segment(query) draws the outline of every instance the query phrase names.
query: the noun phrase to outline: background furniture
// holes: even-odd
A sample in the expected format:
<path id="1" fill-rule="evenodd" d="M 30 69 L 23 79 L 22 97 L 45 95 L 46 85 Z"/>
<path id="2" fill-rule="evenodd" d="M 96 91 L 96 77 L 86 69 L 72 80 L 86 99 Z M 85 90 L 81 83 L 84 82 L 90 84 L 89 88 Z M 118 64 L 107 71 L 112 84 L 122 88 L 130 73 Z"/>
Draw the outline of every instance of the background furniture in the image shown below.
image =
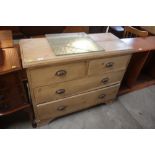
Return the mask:
<path id="1" fill-rule="evenodd" d="M 37 36 L 42 35 L 56 33 L 62 33 L 66 31 L 69 32 L 78 32 L 95 33 L 101 33 L 106 32 L 106 30 L 107 26 L 0 26 L 0 30 L 8 30 L 12 31 L 13 37 L 15 39 L 28 38 Z"/>
<path id="2" fill-rule="evenodd" d="M 125 27 L 127 28 L 127 26 L 114 26 L 109 26 L 109 32 L 114 34 L 115 35 L 119 38 L 124 38 L 124 31 Z M 139 26 L 132 26 L 132 28 L 130 27 L 132 29 L 136 29 L 136 31 L 141 30 L 145 30 L 143 29 Z M 129 37 L 129 36 L 128 35 L 128 37 Z M 130 35 L 130 37 L 131 37 L 131 36 Z"/>
<path id="3" fill-rule="evenodd" d="M 107 28 L 107 26 L 89 26 L 89 33 L 105 33 Z"/>
<path id="4" fill-rule="evenodd" d="M 146 31 L 142 31 L 137 29 L 133 27 L 127 26 L 126 27 L 125 25 L 124 30 L 123 38 L 136 37 L 144 37 L 148 36 L 148 32 Z"/>
<path id="5" fill-rule="evenodd" d="M 79 30 L 75 31 L 75 28 L 73 27 L 81 27 L 83 30 L 84 28 L 83 32 L 96 33 L 105 33 L 106 31 L 107 26 L 0 26 L 0 30 L 11 30 L 13 34 L 13 38 L 16 39 L 33 37 L 38 35 L 42 35 L 54 33 L 62 33 L 66 28 L 67 27 L 72 27 L 72 29 L 70 29 L 70 32 L 73 32 L 73 29 L 74 29 L 74 33 L 75 32 L 79 32 Z M 123 38 L 124 28 L 124 26 L 109 26 L 109 32 L 113 33 L 115 35 L 120 38 Z M 155 34 L 154 31 L 154 27 L 152 26 L 132 26 L 140 30 L 144 30 L 149 32 L 149 34 Z"/>
<path id="6" fill-rule="evenodd" d="M 132 55 L 131 59 L 126 72 L 123 80 L 123 83 L 126 83 L 126 86 L 128 86 L 130 88 L 137 88 L 137 85 L 135 85 L 138 78 L 145 63 L 148 57 L 149 53 L 150 52 L 144 53 L 142 51 L 145 49 L 140 46 L 138 49 L 142 53 L 137 53 L 137 52 Z M 142 31 L 137 29 L 133 27 L 125 26 L 124 29 L 124 34 L 123 36 L 128 38 L 129 37 L 146 37 L 148 36 L 148 32 L 146 31 Z M 128 41 L 131 46 L 133 45 L 133 44 L 129 42 L 133 40 L 131 40 L 127 39 L 129 40 L 122 39 L 123 41 L 128 43 Z M 119 92 L 122 92 L 122 94 L 124 89 L 120 89 L 122 90 Z M 122 88 L 125 84 L 121 84 L 123 85 Z M 136 48 L 135 51 L 137 50 Z M 133 48 L 135 48 L 134 46 Z M 126 90 L 127 92 L 127 89 Z"/>
<path id="7" fill-rule="evenodd" d="M 155 35 L 155 26 L 140 26 L 141 29 L 149 32 L 150 35 Z"/>
<path id="8" fill-rule="evenodd" d="M 12 32 L 9 30 L 5 31 L 7 30 L 2 30 L 4 31 L 0 31 L 0 46 L 1 50 L 3 48 L 13 47 L 13 43 Z"/>
<path id="9" fill-rule="evenodd" d="M 88 33 L 89 31 L 89 26 L 0 26 L 0 30 L 8 30 L 12 31 L 13 37 L 14 39 L 29 38 L 35 36 L 48 34 L 57 33 L 61 33 L 65 31 L 68 32 L 84 32 Z"/>
<path id="10" fill-rule="evenodd" d="M 16 46 L 13 47 L 13 43 L 11 33 L 10 31 L 1 31 L 0 34 L 1 44 L 2 42 L 1 47 L 6 47 L 1 49 L 2 57 L 2 62 L 3 62 L 0 66 L 0 121 L 2 121 L 2 119 L 4 124 L 4 120 L 7 116 L 8 116 L 22 110 L 27 110 L 29 107 L 30 109 L 30 104 L 28 104 L 28 102 L 24 86 L 23 79 L 25 78 L 23 73 L 20 59 L 19 54 L 19 48 L 18 46 L 14 47 Z M 1 123 L 0 124 L 0 128 L 3 128 L 4 126 L 5 125 Z"/>
<path id="11" fill-rule="evenodd" d="M 109 32 L 114 34 L 115 35 L 120 38 L 123 38 L 124 31 L 124 27 L 122 26 L 110 26 L 109 28 Z"/>
<path id="12" fill-rule="evenodd" d="M 132 58 L 130 62 L 124 77 L 119 93 L 120 95 L 126 93 L 139 89 L 155 84 L 155 61 L 155 52 L 154 54 L 155 48 L 155 38 L 154 36 L 151 36 L 143 38 L 140 37 L 136 38 L 132 38 L 120 39 L 124 42 L 129 45 L 134 49 L 134 53 Z"/>
<path id="13" fill-rule="evenodd" d="M 17 48 L 8 48 L 4 50 L 3 49 L 4 55 L 4 63 L 1 67 L 0 65 L 0 118 L 5 117 L 16 112 L 30 108 L 30 104 L 28 104 L 28 102 L 26 94 L 24 87 L 23 80 L 22 68 L 19 60 L 20 60 L 18 55 Z M 3 125 L 2 123 L 1 126 Z"/>
<path id="14" fill-rule="evenodd" d="M 67 33 L 78 32 L 82 32 L 89 33 L 89 27 L 87 26 L 66 26 L 63 31 L 63 33 Z"/>
<path id="15" fill-rule="evenodd" d="M 0 31 L 4 30 L 8 30 L 12 32 L 13 36 L 14 39 L 23 38 L 24 38 L 24 35 L 21 31 L 21 27 L 19 26 L 0 26 Z"/>

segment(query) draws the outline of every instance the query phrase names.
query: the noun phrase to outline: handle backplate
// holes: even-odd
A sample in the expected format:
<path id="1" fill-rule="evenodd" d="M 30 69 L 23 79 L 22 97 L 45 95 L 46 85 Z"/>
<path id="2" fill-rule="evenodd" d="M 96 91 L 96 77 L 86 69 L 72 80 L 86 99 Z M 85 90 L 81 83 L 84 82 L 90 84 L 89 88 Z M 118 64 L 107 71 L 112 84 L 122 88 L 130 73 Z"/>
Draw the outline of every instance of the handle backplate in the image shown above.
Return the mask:
<path id="1" fill-rule="evenodd" d="M 59 76 L 64 76 L 68 73 L 64 70 L 61 70 L 57 71 L 55 75 L 61 77 Z"/>

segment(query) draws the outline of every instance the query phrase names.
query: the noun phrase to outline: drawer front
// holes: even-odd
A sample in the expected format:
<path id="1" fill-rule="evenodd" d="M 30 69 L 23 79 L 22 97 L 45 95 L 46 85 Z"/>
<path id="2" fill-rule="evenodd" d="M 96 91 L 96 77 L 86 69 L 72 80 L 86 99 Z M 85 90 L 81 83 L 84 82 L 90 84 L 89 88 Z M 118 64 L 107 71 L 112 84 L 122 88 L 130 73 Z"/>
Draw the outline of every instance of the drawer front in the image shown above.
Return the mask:
<path id="1" fill-rule="evenodd" d="M 103 59 L 98 59 L 90 61 L 89 66 L 88 75 L 101 74 L 105 72 L 110 72 L 114 70 L 123 69 L 125 69 L 127 67 L 129 60 L 131 56 L 129 55 L 125 55 L 127 56 L 122 56 L 109 58 Z"/>
<path id="2" fill-rule="evenodd" d="M 107 87 L 109 88 L 100 89 L 86 93 L 74 96 L 68 98 L 55 101 L 46 103 L 44 104 L 37 105 L 38 116 L 40 120 L 44 120 L 52 118 L 54 118 L 80 110 L 102 103 L 103 103 L 109 100 L 114 99 L 116 95 L 119 88 L 119 85 L 114 85 L 116 86 Z"/>
<path id="3" fill-rule="evenodd" d="M 78 62 L 80 63 L 75 63 L 69 64 L 58 66 L 52 66 L 39 68 L 31 70 L 30 71 L 30 75 L 32 87 L 42 86 L 47 85 L 58 82 L 62 82 L 74 79 L 85 76 L 86 72 L 86 63 L 84 62 Z"/>
<path id="4" fill-rule="evenodd" d="M 38 104 L 46 102 L 52 101 L 73 95 L 86 91 L 99 87 L 103 87 L 108 86 L 113 84 L 118 83 L 122 80 L 124 74 L 124 70 L 120 70 L 120 71 L 109 73 L 104 74 L 99 76 L 92 76 L 81 79 L 71 81 L 60 83 L 55 84 L 47 86 L 35 88 L 34 90 L 34 94 L 37 105 Z"/>

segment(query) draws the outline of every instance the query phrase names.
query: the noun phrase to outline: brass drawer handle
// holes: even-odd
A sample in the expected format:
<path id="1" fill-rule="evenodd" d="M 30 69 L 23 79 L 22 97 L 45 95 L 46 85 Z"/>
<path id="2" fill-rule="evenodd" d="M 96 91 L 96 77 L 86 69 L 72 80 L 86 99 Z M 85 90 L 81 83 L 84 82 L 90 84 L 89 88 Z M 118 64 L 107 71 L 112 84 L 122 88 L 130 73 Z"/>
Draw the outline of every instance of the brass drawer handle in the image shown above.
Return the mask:
<path id="1" fill-rule="evenodd" d="M 60 70 L 58 71 L 57 71 L 55 75 L 58 76 L 64 76 L 68 73 L 64 70 Z"/>
<path id="2" fill-rule="evenodd" d="M 101 94 L 101 96 L 100 94 L 98 98 L 100 99 L 104 99 L 106 96 L 106 94 Z"/>
<path id="3" fill-rule="evenodd" d="M 59 111 L 62 111 L 66 109 L 66 106 L 60 106 L 56 109 Z"/>
<path id="4" fill-rule="evenodd" d="M 108 83 L 109 79 L 110 78 L 105 78 L 100 81 L 104 84 Z"/>
<path id="5" fill-rule="evenodd" d="M 107 68 L 113 67 L 114 63 L 112 62 L 108 62 L 106 65 Z"/>
<path id="6" fill-rule="evenodd" d="M 56 94 L 61 94 L 65 93 L 65 89 L 60 89 L 56 91 Z"/>

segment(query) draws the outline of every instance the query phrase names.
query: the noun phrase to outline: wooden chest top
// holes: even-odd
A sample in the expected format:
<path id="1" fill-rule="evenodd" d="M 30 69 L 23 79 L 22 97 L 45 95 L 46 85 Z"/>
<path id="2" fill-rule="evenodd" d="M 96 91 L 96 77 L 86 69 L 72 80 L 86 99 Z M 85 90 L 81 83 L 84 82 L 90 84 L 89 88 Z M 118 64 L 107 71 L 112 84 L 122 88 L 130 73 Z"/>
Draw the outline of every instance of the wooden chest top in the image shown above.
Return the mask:
<path id="1" fill-rule="evenodd" d="M 81 60 L 85 60 L 90 59 L 105 57 L 115 55 L 121 54 L 119 55 L 131 53 L 133 52 L 133 50 L 130 46 L 126 44 L 122 41 L 110 33 L 103 33 L 101 34 L 94 34 L 89 36 L 96 41 L 99 45 L 105 49 L 105 51 L 80 54 L 67 55 L 63 56 L 56 56 L 52 50 L 46 38 L 45 38 L 23 39 L 19 41 L 21 51 L 22 61 L 23 67 L 26 68 L 40 66 L 51 64 L 61 63 L 70 62 Z"/>

